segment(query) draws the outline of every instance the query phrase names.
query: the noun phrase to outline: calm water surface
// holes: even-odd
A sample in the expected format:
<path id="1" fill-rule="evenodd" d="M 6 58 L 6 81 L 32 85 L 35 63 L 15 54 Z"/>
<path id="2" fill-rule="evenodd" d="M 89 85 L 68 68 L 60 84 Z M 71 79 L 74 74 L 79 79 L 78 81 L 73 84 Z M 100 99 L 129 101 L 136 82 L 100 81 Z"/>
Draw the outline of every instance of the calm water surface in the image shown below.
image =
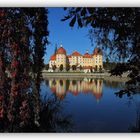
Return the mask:
<path id="1" fill-rule="evenodd" d="M 138 115 L 140 108 L 140 98 L 139 94 L 138 94 L 131 96 L 123 95 L 122 97 L 116 96 L 115 92 L 119 91 L 120 89 L 124 88 L 124 82 L 107 81 L 103 79 L 75 78 L 48 78 L 43 81 L 41 88 L 42 89 L 41 94 L 42 100 L 43 100 L 45 96 L 49 96 L 54 95 L 63 103 L 62 107 L 63 107 L 62 111 L 67 115 L 71 115 L 71 119 L 73 123 L 72 132 L 130 132 L 133 126 L 137 126 L 136 125 L 138 119 Z"/>

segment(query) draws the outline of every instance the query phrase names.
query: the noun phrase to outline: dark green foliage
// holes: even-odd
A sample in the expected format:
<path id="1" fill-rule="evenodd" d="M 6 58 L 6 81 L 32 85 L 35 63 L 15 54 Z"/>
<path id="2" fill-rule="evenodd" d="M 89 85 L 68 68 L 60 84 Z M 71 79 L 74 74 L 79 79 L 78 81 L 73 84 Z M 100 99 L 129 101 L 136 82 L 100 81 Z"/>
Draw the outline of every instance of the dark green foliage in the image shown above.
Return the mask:
<path id="1" fill-rule="evenodd" d="M 96 73 L 98 70 L 98 68 L 96 64 L 94 69 Z"/>
<path id="2" fill-rule="evenodd" d="M 103 62 L 103 68 L 107 71 L 113 70 L 116 66 L 118 64 L 115 62 Z"/>
<path id="3" fill-rule="evenodd" d="M 70 70 L 70 66 L 68 62 L 66 65 L 66 71 L 69 71 Z"/>
<path id="4" fill-rule="evenodd" d="M 49 69 L 49 64 L 47 64 L 44 66 L 46 71 L 47 70 Z"/>
<path id="5" fill-rule="evenodd" d="M 99 70 L 99 72 L 102 72 L 102 67 L 100 65 Z"/>
<path id="6" fill-rule="evenodd" d="M 81 65 L 80 65 L 79 69 L 82 70 L 83 69 Z"/>
<path id="7" fill-rule="evenodd" d="M 53 65 L 52 68 L 55 72 L 56 69 L 56 65 Z"/>
<path id="8" fill-rule="evenodd" d="M 76 65 L 72 65 L 72 70 L 75 71 L 76 71 L 77 67 Z"/>
<path id="9" fill-rule="evenodd" d="M 62 64 L 61 64 L 59 68 L 61 70 L 59 71 L 63 71 L 64 68 Z"/>

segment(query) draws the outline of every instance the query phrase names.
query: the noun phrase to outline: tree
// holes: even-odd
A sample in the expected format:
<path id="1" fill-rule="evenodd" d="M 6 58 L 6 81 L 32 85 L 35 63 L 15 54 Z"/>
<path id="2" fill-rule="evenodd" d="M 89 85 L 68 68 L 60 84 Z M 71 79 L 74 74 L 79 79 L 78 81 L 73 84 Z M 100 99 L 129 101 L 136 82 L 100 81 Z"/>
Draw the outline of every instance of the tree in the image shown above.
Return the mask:
<path id="1" fill-rule="evenodd" d="M 80 68 L 80 71 L 83 69 L 81 65 L 80 64 L 79 70 Z"/>
<path id="2" fill-rule="evenodd" d="M 68 62 L 66 65 L 66 71 L 69 71 L 70 70 L 70 66 Z"/>
<path id="3" fill-rule="evenodd" d="M 140 27 L 139 29 L 140 22 L 139 17 L 140 19 L 140 9 L 138 8 L 88 8 L 82 7 L 84 8 L 66 8 L 63 10 L 67 10 L 67 15 L 61 21 L 70 20 L 69 26 L 72 27 L 74 26 L 76 22 L 80 28 L 86 27 L 90 27 L 91 28 L 89 31 L 89 36 L 91 40 L 96 38 L 97 44 L 99 46 L 103 48 L 101 49 L 109 49 L 109 55 L 113 55 L 114 60 L 120 62 L 116 66 L 111 72 L 111 74 L 116 75 L 121 75 L 125 72 L 129 71 L 130 72 L 129 77 L 131 80 L 126 84 L 133 85 L 131 89 L 129 85 L 129 91 L 135 87 L 135 90 L 139 90 L 140 92 L 140 70 L 139 72 L 140 66 L 140 62 L 139 64 L 140 56 Z M 110 37 L 110 33 L 111 35 L 113 37 Z M 129 17 L 128 15 L 129 12 Z"/>
<path id="4" fill-rule="evenodd" d="M 72 65 L 72 70 L 75 71 L 76 71 L 77 68 L 76 65 Z"/>
<path id="5" fill-rule="evenodd" d="M 45 48 L 48 43 L 48 34 L 49 34 L 47 26 L 48 25 L 47 14 L 47 9 L 43 8 L 34 8 L 30 9 L 26 8 L 0 8 L 0 30 L 1 34 L 0 41 L 0 80 L 1 78 L 0 85 L 0 94 L 2 101 L 0 108 L 3 108 L 1 113 L 1 118 L 4 118 L 5 114 L 8 121 L 14 131 L 13 125 L 15 120 L 18 120 L 19 126 L 25 126 L 26 124 L 32 117 L 35 123 L 34 125 L 39 125 L 40 102 L 39 104 L 40 98 L 40 87 L 41 71 L 43 67 L 43 59 Z M 31 91 L 33 94 L 32 98 L 32 102 L 34 105 L 32 109 L 29 105 L 30 96 L 28 96 Z M 29 115 L 29 112 L 33 109 L 34 115 Z M 7 77 L 6 73 L 7 69 L 11 76 Z M 27 114 L 24 117 L 23 114 Z"/>
<path id="6" fill-rule="evenodd" d="M 55 66 L 57 65 L 53 65 L 52 67 L 53 71 L 55 71 L 57 67 Z"/>
<path id="7" fill-rule="evenodd" d="M 61 72 L 62 70 L 63 72 L 63 68 L 64 70 L 62 63 L 59 68 Z"/>
<path id="8" fill-rule="evenodd" d="M 93 71 L 91 67 L 90 70 L 91 74 Z"/>
<path id="9" fill-rule="evenodd" d="M 46 64 L 45 67 L 46 70 L 49 70 L 49 64 Z"/>
<path id="10" fill-rule="evenodd" d="M 95 70 L 94 68 L 95 72 L 97 72 L 98 68 L 96 64 L 95 66 Z"/>
<path id="11" fill-rule="evenodd" d="M 102 72 L 102 66 L 99 66 L 99 72 Z"/>
<path id="12" fill-rule="evenodd" d="M 106 61 L 107 62 L 103 62 L 103 66 L 105 70 L 111 71 L 112 70 L 116 67 L 116 65 L 120 64 L 119 63 Z"/>

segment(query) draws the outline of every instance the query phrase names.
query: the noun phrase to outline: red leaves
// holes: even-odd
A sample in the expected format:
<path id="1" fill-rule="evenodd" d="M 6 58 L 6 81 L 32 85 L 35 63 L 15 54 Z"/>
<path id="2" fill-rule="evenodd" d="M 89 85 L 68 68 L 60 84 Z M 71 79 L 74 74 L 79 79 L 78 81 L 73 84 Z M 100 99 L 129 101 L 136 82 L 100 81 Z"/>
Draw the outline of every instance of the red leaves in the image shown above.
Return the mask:
<path id="1" fill-rule="evenodd" d="M 17 83 L 12 83 L 11 92 L 12 97 L 15 97 L 13 98 L 17 97 L 17 96 L 19 93 L 19 84 Z"/>
<path id="2" fill-rule="evenodd" d="M 3 61 L 3 56 L 1 51 L 0 54 L 0 68 L 2 68 L 4 66 Z"/>
<path id="3" fill-rule="evenodd" d="M 17 68 L 19 66 L 19 62 L 16 60 L 14 60 L 11 65 L 12 68 Z"/>
<path id="4" fill-rule="evenodd" d="M 0 17 L 4 17 L 6 13 L 5 14 L 4 10 L 0 10 Z"/>
<path id="5" fill-rule="evenodd" d="M 15 50 L 13 53 L 14 57 L 15 56 L 19 55 L 20 51 L 19 50 Z"/>
<path id="6" fill-rule="evenodd" d="M 13 83 L 12 90 L 13 91 L 17 91 L 19 87 L 19 84 L 17 84 Z"/>
<path id="7" fill-rule="evenodd" d="M 0 118 L 3 118 L 4 113 L 3 104 L 4 96 L 2 95 L 0 95 Z"/>
<path id="8" fill-rule="evenodd" d="M 27 100 L 23 100 L 20 108 L 20 114 L 21 118 L 20 116 L 21 120 L 20 126 L 23 126 L 27 124 L 28 122 L 29 117 L 30 119 L 29 112 L 30 112 L 29 105 Z"/>
<path id="9" fill-rule="evenodd" d="M 3 118 L 4 114 L 4 110 L 3 107 L 0 107 L 0 118 Z"/>
<path id="10" fill-rule="evenodd" d="M 14 42 L 10 47 L 14 50 L 12 51 L 16 51 L 19 50 L 19 45 L 18 44 Z"/>
<path id="11" fill-rule="evenodd" d="M 14 78 L 17 76 L 17 72 L 14 72 L 11 74 L 13 79 Z"/>
<path id="12" fill-rule="evenodd" d="M 0 61 L 0 67 L 3 67 L 3 64 L 1 60 Z"/>
<path id="13" fill-rule="evenodd" d="M 21 109 L 27 107 L 27 101 L 26 100 L 22 102 L 22 106 Z"/>
<path id="14" fill-rule="evenodd" d="M 0 100 L 1 102 L 4 98 L 3 95 L 0 95 Z"/>

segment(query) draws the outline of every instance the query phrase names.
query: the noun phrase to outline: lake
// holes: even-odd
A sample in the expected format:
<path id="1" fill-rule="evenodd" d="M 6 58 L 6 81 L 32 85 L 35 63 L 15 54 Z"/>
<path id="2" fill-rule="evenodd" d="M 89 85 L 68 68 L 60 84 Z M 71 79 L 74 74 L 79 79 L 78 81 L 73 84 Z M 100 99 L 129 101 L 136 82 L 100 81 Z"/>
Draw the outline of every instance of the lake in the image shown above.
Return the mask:
<path id="1" fill-rule="evenodd" d="M 109 80 L 100 79 L 84 78 L 66 78 L 68 77 L 58 78 L 51 77 L 49 78 L 45 78 L 41 85 L 41 97 L 43 102 L 46 96 L 48 97 L 55 96 L 60 102 L 62 109 L 61 108 L 62 113 L 62 117 L 69 115 L 72 123 L 71 128 L 71 132 L 131 132 L 137 126 L 139 117 L 140 107 L 140 97 L 138 93 L 132 96 L 125 95 L 121 96 L 117 96 L 116 92 L 120 91 L 121 89 L 125 88 L 125 84 L 122 80 L 118 82 L 114 80 L 113 81 Z"/>

